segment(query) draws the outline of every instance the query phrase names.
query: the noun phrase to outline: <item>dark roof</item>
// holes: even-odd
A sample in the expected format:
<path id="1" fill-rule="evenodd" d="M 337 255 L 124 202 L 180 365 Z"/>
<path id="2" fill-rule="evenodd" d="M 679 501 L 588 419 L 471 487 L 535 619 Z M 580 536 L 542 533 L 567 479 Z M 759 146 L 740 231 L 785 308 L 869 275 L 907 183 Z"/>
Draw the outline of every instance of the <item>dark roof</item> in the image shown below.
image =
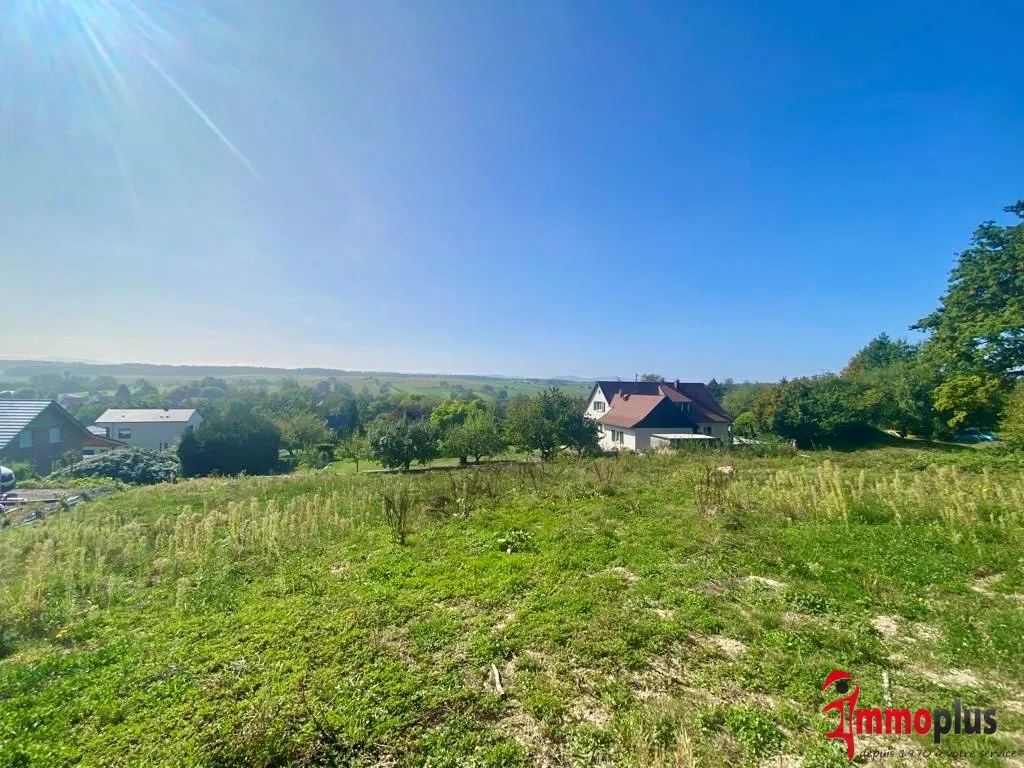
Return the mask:
<path id="1" fill-rule="evenodd" d="M 694 421 L 683 412 L 678 405 L 671 400 L 664 394 L 660 393 L 653 395 L 616 395 L 612 398 L 608 412 L 597 421 L 604 425 L 629 429 L 636 428 L 696 428 Z"/>
<path id="2" fill-rule="evenodd" d="M 11 400 L 1 399 L 0 404 L 0 449 L 4 448 L 52 402 L 48 400 Z"/>
<path id="3" fill-rule="evenodd" d="M 706 421 L 722 423 L 731 423 L 732 419 L 717 402 L 705 384 L 697 382 L 675 382 L 615 381 L 596 381 L 595 387 L 600 389 L 609 405 L 616 393 L 646 396 L 664 396 L 673 402 L 692 402 L 694 406 L 694 418 L 698 421 Z"/>

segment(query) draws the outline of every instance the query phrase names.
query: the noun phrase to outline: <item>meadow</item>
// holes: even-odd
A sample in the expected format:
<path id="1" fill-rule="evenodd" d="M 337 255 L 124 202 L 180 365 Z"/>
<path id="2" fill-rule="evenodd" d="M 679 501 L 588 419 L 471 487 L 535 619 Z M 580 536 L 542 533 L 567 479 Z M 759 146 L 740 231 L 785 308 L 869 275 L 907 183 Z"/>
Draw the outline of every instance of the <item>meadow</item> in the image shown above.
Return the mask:
<path id="1" fill-rule="evenodd" d="M 853 673 L 864 706 L 951 707 L 953 700 L 998 711 L 998 732 L 991 736 L 948 735 L 933 755 L 872 764 L 1024 765 L 1024 567 L 1024 476 L 1020 460 L 986 451 L 942 452 L 904 448 L 766 458 L 725 454 L 574 459 L 398 475 L 355 473 L 348 466 L 279 477 L 195 480 L 123 491 L 30 526 L 0 531 L 0 765 L 9 766 L 592 766 L 846 766 L 845 745 L 823 736 L 835 723 L 820 710 L 837 695 L 820 689 L 832 668 Z M 936 749 L 928 736 L 858 736 L 858 749 Z M 726 462 L 737 470 L 728 483 L 713 468 Z M 1016 752 L 1017 757 L 979 757 L 979 750 Z"/>

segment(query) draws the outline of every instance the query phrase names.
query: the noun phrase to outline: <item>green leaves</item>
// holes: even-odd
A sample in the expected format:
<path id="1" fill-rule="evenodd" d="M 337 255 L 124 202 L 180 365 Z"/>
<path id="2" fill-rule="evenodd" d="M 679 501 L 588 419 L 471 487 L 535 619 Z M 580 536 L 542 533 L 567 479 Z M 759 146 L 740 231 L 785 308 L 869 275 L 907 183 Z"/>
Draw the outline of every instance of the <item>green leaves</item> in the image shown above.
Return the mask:
<path id="1" fill-rule="evenodd" d="M 984 372 L 1001 379 L 1010 371 L 1024 367 L 1024 223 L 1003 227 L 991 221 L 982 224 L 974 233 L 971 247 L 962 252 L 950 276 L 949 286 L 936 311 L 919 321 L 913 328 L 930 332 L 932 351 L 947 370 Z M 1024 219 L 1024 200 L 1004 209 Z"/>

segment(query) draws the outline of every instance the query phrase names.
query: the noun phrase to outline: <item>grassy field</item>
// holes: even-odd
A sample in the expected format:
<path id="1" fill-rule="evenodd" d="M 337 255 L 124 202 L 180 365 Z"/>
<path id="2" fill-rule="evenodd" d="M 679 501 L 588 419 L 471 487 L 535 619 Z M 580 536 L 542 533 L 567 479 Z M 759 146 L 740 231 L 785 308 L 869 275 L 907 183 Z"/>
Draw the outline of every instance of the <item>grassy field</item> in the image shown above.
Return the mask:
<path id="1" fill-rule="evenodd" d="M 328 470 L 278 478 L 211 479 L 122 492 L 38 524 L 0 533 L 0 766 L 534 766 L 847 765 L 844 747 L 822 735 L 835 724 L 820 711 L 836 694 L 819 691 L 828 672 L 838 667 L 854 674 L 864 706 L 951 707 L 956 696 L 972 707 L 997 708 L 999 729 L 994 736 L 947 736 L 937 757 L 875 762 L 896 765 L 1022 765 L 1020 757 L 951 759 L 953 749 L 1024 751 L 1024 533 L 1024 476 L 1019 462 L 976 451 L 953 453 L 893 450 L 762 459 L 741 457 L 629 457 L 388 476 Z M 408 539 L 400 546 L 382 513 L 382 495 L 409 502 Z M 858 737 L 858 748 L 927 749 L 925 736 Z M 728 460 L 738 471 L 727 487 L 709 481 L 708 468 Z"/>

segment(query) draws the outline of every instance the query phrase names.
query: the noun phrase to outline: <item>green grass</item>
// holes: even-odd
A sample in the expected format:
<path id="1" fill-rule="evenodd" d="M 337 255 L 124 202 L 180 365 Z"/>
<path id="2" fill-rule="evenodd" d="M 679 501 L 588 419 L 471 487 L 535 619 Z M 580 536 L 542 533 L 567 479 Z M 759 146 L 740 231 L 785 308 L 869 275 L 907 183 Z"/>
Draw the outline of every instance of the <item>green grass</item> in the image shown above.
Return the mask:
<path id="1" fill-rule="evenodd" d="M 772 765 L 800 756 L 807 766 L 846 765 L 838 743 L 824 739 L 822 680 L 836 666 L 851 672 L 862 689 L 860 706 L 883 706 L 882 671 L 889 675 L 895 705 L 949 708 L 954 697 L 999 711 L 996 736 L 948 738 L 943 749 L 1021 749 L 1024 648 L 1024 573 L 1021 566 L 1024 477 L 1012 459 L 892 449 L 792 458 L 640 457 L 389 476 L 329 470 L 278 478 L 211 479 L 122 492 L 29 527 L 0 532 L 0 765 L 82 766 L 387 765 L 448 766 L 611 765 L 633 766 Z M 407 545 L 399 547 L 381 516 L 381 490 L 403 484 L 414 501 Z M 694 496 L 707 461 L 736 464 L 737 475 L 720 502 Z M 928 748 L 928 738 L 883 736 L 870 747 Z M 492 666 L 498 670 L 504 696 L 494 689 Z M 980 758 L 958 764 L 1000 765 Z"/>

